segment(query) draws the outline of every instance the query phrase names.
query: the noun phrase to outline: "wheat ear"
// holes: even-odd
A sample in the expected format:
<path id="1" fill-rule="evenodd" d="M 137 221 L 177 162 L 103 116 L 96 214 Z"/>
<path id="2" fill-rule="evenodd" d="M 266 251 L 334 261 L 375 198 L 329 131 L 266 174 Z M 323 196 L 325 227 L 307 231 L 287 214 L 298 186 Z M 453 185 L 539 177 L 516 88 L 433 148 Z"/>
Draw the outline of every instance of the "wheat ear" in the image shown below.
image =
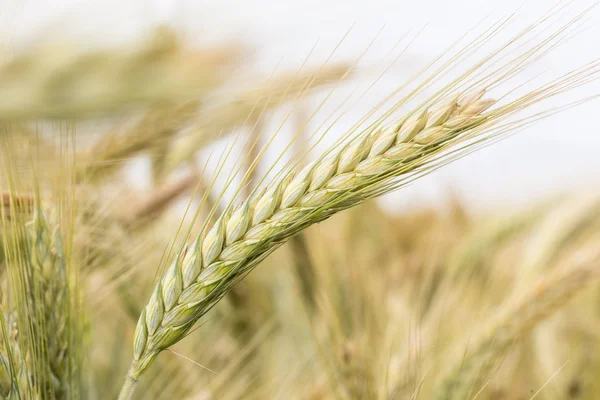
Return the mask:
<path id="1" fill-rule="evenodd" d="M 484 90 L 464 97 L 460 102 L 453 100 L 429 112 L 422 109 L 396 125 L 377 129 L 336 148 L 295 175 L 289 173 L 267 188 L 257 192 L 235 209 L 227 209 L 212 228 L 179 253 L 157 285 L 139 320 L 134 337 L 134 359 L 129 376 L 132 381 L 136 380 L 158 354 L 184 337 L 198 319 L 223 296 L 236 279 L 254 267 L 288 238 L 308 226 L 381 192 L 383 184 L 395 177 L 409 174 L 424 164 L 429 157 L 447 147 L 457 135 L 482 124 L 489 118 L 481 113 L 495 102 L 482 98 Z M 129 398 L 125 392 L 122 398 Z"/>
<path id="2" fill-rule="evenodd" d="M 223 66 L 229 65 L 234 53 L 230 49 L 192 52 L 184 49 L 171 30 L 163 28 L 156 30 L 152 38 L 144 46 L 80 54 L 73 51 L 74 46 L 49 46 L 24 52 L 0 67 L 0 85 L 3 89 L 0 95 L 0 119 L 52 117 L 53 118 L 80 117 L 84 114 L 119 110 L 124 106 L 152 103 L 159 101 L 179 101 L 196 98 L 222 79 Z"/>
<path id="3" fill-rule="evenodd" d="M 566 266 L 552 271 L 532 288 L 523 296 L 510 304 L 499 313 L 476 338 L 474 342 L 462 346 L 461 349 L 470 349 L 456 363 L 450 366 L 449 370 L 435 394 L 433 399 L 466 399 L 474 395 L 473 390 L 478 391 L 478 383 L 489 378 L 496 364 L 493 360 L 502 356 L 509 347 L 523 335 L 530 331 L 540 322 L 551 315 L 568 302 L 572 297 L 600 279 L 599 254 L 596 252 L 591 254 L 581 255 L 573 263 Z"/>
<path id="4" fill-rule="evenodd" d="M 129 129 L 122 131 L 114 131 L 103 136 L 92 147 L 78 155 L 78 177 L 88 180 L 98 180 L 110 176 L 121 167 L 123 162 L 143 151 L 160 148 L 168 148 L 170 142 L 177 133 L 181 129 L 194 117 L 198 108 L 198 102 L 193 101 L 182 104 L 156 107 L 147 112 L 138 123 Z"/>
<path id="5" fill-rule="evenodd" d="M 71 376 L 70 365 L 72 350 L 69 341 L 69 299 L 67 270 L 62 241 L 58 226 L 52 227 L 47 221 L 42 212 L 39 208 L 35 213 L 34 220 L 29 224 L 28 229 L 29 267 L 27 281 L 30 288 L 30 297 L 29 301 L 32 323 L 35 328 L 32 333 L 32 350 L 35 354 L 33 362 L 37 365 L 32 369 L 35 373 L 36 385 L 45 398 L 53 398 L 60 399 L 69 397 Z"/>

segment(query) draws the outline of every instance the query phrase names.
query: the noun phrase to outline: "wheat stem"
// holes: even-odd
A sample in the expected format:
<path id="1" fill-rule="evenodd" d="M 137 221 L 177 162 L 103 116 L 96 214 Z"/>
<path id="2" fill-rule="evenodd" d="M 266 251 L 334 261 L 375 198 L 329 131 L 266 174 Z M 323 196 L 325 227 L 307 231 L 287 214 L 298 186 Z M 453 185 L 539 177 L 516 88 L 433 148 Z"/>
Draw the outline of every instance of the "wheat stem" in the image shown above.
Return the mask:
<path id="1" fill-rule="evenodd" d="M 131 366 L 128 372 L 126 377 L 125 382 L 119 394 L 118 400 L 130 400 L 132 397 L 136 387 L 138 379 L 134 374 L 135 369 L 136 371 L 135 361 Z"/>

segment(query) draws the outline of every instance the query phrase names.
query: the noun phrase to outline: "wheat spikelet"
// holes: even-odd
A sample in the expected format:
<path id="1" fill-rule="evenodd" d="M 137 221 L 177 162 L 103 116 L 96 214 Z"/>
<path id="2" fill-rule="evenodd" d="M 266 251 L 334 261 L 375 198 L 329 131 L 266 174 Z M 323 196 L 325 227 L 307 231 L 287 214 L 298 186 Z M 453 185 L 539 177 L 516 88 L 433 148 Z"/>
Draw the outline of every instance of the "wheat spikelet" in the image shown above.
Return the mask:
<path id="1" fill-rule="evenodd" d="M 134 339 L 134 359 L 130 379 L 135 380 L 149 365 L 159 352 L 180 340 L 200 317 L 223 296 L 229 286 L 273 251 L 287 238 L 308 226 L 327 218 L 336 212 L 353 206 L 370 196 L 369 189 L 376 193 L 390 177 L 407 174 L 417 169 L 432 154 L 449 145 L 456 136 L 484 123 L 489 119 L 483 111 L 495 102 L 482 98 L 484 90 L 464 97 L 460 103 L 453 100 L 431 111 L 419 110 L 397 125 L 377 129 L 335 149 L 297 174 L 288 174 L 271 186 L 255 193 L 252 197 L 235 209 L 228 209 L 211 229 L 178 254 L 175 261 L 157 285 L 139 320 Z"/>
<path id="2" fill-rule="evenodd" d="M 16 322 L 13 317 L 12 313 L 2 313 L 1 317 L 2 335 L 2 344 L 0 352 L 0 396 L 4 399 L 18 399 L 22 396 L 27 393 L 29 373 L 22 353 L 18 339 L 18 331 Z M 5 302 L 4 306 L 8 306 Z"/>
<path id="3" fill-rule="evenodd" d="M 487 380 L 494 369 L 497 361 L 512 344 L 546 318 L 550 316 L 577 294 L 600 278 L 599 258 L 597 251 L 585 254 L 580 253 L 578 258 L 564 267 L 554 270 L 543 278 L 537 284 L 521 297 L 507 306 L 489 323 L 484 331 L 477 335 L 473 343 L 464 344 L 460 349 L 467 349 L 466 354 L 450 367 L 435 395 L 434 399 L 469 398 L 474 395 L 480 388 L 478 384 L 483 380 Z"/>
<path id="4" fill-rule="evenodd" d="M 25 395 L 53 399 L 68 398 L 72 380 L 74 376 L 71 363 L 75 349 L 69 339 L 69 317 L 70 313 L 67 269 L 60 232 L 49 224 L 37 204 L 33 208 L 33 220 L 26 223 L 10 208 L 12 236 L 3 238 L 4 246 L 8 251 L 6 260 L 11 279 L 9 289 L 14 291 L 15 311 L 14 324 L 3 322 L 3 332 L 6 332 L 5 325 L 10 325 L 13 332 L 9 335 L 4 334 L 4 349 L 9 356 L 3 358 L 3 364 L 8 365 L 11 379 L 9 398 L 20 398 Z M 10 226 L 4 225 L 4 234 Z"/>

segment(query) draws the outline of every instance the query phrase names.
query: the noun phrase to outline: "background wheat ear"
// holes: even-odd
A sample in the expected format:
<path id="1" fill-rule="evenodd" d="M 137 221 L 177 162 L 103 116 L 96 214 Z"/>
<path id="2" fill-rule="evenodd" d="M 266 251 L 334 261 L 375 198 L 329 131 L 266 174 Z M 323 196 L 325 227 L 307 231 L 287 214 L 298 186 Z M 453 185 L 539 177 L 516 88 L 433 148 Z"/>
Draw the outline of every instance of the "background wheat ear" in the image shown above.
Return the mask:
<path id="1" fill-rule="evenodd" d="M 514 344 L 541 321 L 554 313 L 574 296 L 598 281 L 600 277 L 600 269 L 598 263 L 600 259 L 596 246 L 593 244 L 577 253 L 571 262 L 545 276 L 536 284 L 523 293 L 519 293 L 514 300 L 509 300 L 507 305 L 487 323 L 481 333 L 476 334 L 460 347 L 462 356 L 458 357 L 454 363 L 448 367 L 449 371 L 435 394 L 435 399 L 468 398 L 476 395 L 482 388 L 510 346 Z"/>
<path id="2" fill-rule="evenodd" d="M 155 29 L 152 35 L 141 45 L 116 47 L 109 50 L 97 50 L 83 54 L 73 50 L 78 47 L 65 43 L 52 43 L 17 54 L 0 68 L 0 83 L 5 89 L 0 100 L 0 118 L 4 120 L 35 118 L 79 118 L 93 114 L 122 111 L 130 107 L 161 102 L 193 100 L 221 79 L 225 68 L 236 51 L 232 47 L 205 51 L 190 51 L 166 25 Z"/>
<path id="3" fill-rule="evenodd" d="M 67 396 L 69 389 L 69 363 L 71 359 L 68 352 L 72 350 L 69 344 L 68 320 L 70 312 L 68 304 L 69 291 L 64 246 L 58 225 L 53 226 L 49 224 L 42 210 L 38 207 L 28 230 L 29 235 L 27 243 L 29 248 L 32 272 L 29 279 L 30 289 L 33 295 L 31 301 L 32 314 L 37 315 L 36 321 L 39 328 L 32 332 L 35 336 L 34 344 L 46 349 L 38 365 L 48 369 L 49 383 L 41 380 L 44 375 L 36 375 L 36 379 L 40 379 L 39 385 L 46 396 L 59 398 Z"/>
<path id="4" fill-rule="evenodd" d="M 4 246 L 7 251 L 6 265 L 10 283 L 6 293 L 11 301 L 5 303 L 13 312 L 4 315 L 3 327 L 4 347 L 11 381 L 8 398 L 31 398 L 66 399 L 80 396 L 81 390 L 81 378 L 82 354 L 80 349 L 82 337 L 82 319 L 78 289 L 74 286 L 72 260 L 65 245 L 56 214 L 43 211 L 38 198 L 32 208 L 32 213 L 24 216 L 11 212 L 12 238 L 3 237 Z"/>

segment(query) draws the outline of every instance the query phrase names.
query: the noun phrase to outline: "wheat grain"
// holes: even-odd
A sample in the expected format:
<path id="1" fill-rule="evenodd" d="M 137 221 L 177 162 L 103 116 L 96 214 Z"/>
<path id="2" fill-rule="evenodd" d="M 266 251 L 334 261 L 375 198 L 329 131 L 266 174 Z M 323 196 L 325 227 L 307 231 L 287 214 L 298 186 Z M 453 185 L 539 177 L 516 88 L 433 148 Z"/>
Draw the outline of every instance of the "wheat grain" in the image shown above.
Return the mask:
<path id="1" fill-rule="evenodd" d="M 467 349 L 467 353 L 455 363 L 451 365 L 435 395 L 434 399 L 469 398 L 479 390 L 478 384 L 482 380 L 487 380 L 496 365 L 496 358 L 501 357 L 512 344 L 532 329 L 540 322 L 551 315 L 568 302 L 572 297 L 600 279 L 599 254 L 592 246 L 593 251 L 582 254 L 570 264 L 563 268 L 556 269 L 542 279 L 531 289 L 506 307 L 488 324 L 486 329 L 475 337 L 474 343 L 460 346 L 461 350 Z"/>
<path id="2" fill-rule="evenodd" d="M 325 219 L 340 210 L 353 206 L 367 198 L 370 190 L 377 192 L 390 177 L 408 174 L 424 164 L 429 156 L 448 146 L 457 135 L 485 123 L 489 117 L 481 113 L 495 102 L 489 99 L 482 99 L 484 90 L 464 97 L 460 104 L 455 99 L 431 111 L 419 110 L 397 125 L 376 129 L 327 154 L 318 161 L 310 164 L 296 175 L 286 174 L 279 181 L 254 195 L 234 210 L 228 209 L 211 229 L 178 254 L 175 261 L 155 288 L 152 296 L 140 317 L 134 339 L 134 359 L 130 375 L 130 380 L 135 380 L 150 364 L 159 352 L 180 340 L 203 314 L 222 297 L 235 280 L 260 262 L 286 239 L 307 226 Z"/>

